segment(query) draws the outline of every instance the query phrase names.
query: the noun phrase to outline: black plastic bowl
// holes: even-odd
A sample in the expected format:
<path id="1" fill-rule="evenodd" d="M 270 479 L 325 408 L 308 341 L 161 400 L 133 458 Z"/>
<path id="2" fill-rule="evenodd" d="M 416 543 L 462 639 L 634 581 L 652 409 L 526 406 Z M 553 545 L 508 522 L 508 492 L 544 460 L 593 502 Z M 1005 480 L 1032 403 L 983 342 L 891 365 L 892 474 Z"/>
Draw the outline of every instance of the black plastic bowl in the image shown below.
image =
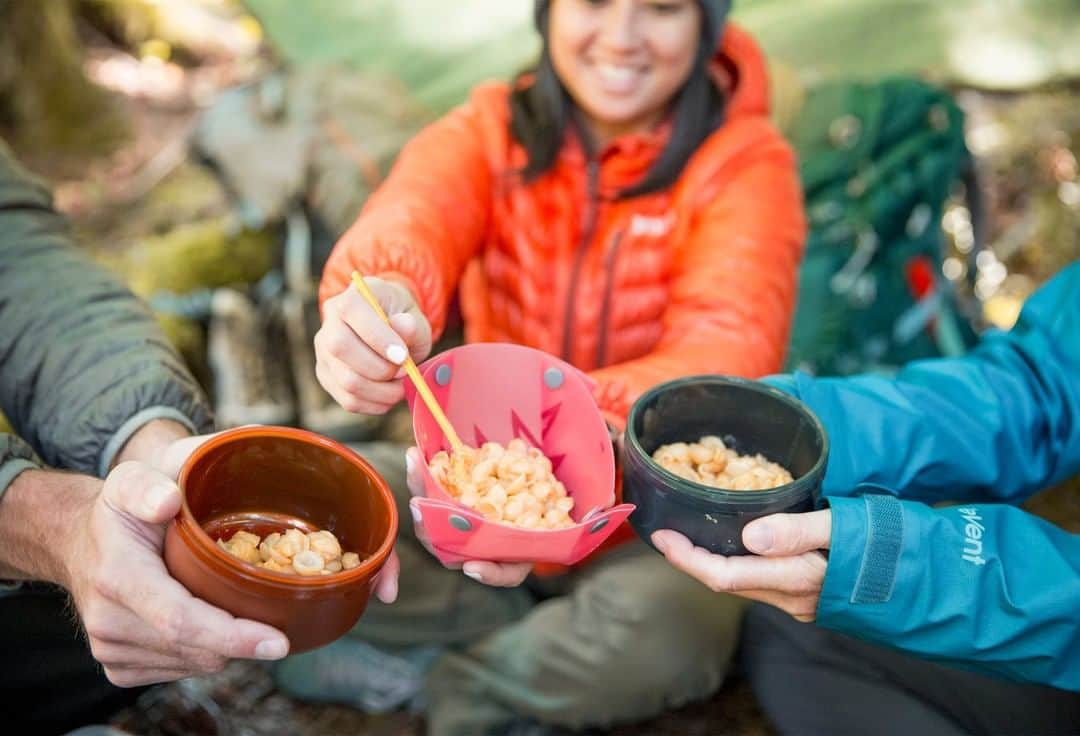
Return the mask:
<path id="1" fill-rule="evenodd" d="M 742 542 L 742 529 L 750 520 L 773 513 L 811 511 L 818 505 L 820 488 L 827 464 L 828 438 L 820 421 L 802 402 L 766 384 L 737 378 L 702 376 L 679 379 L 656 386 L 637 400 L 629 413 L 623 448 L 623 499 L 638 506 L 628 520 L 639 536 L 651 546 L 651 534 L 658 529 L 674 529 L 710 552 L 728 555 L 749 554 Z M 760 454 L 790 470 L 794 482 L 766 491 L 722 490 L 681 478 L 660 466 L 650 456 L 660 446 L 675 442 L 694 442 L 706 435 L 720 436 L 728 447 L 742 454 Z"/>

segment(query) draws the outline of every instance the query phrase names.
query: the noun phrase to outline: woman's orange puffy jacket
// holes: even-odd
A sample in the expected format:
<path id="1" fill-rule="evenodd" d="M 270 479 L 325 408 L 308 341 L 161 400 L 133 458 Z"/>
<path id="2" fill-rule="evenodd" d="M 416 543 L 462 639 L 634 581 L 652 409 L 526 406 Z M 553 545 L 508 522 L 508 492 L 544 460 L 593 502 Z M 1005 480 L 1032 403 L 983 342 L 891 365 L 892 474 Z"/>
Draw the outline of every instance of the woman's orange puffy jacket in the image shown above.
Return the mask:
<path id="1" fill-rule="evenodd" d="M 321 279 L 320 302 L 347 288 L 352 271 L 402 280 L 412 291 L 437 336 L 444 328 L 451 301 L 458 290 L 467 341 L 508 341 L 547 350 L 588 372 L 597 381 L 596 398 L 608 421 L 621 428 L 634 399 L 653 385 L 680 376 L 710 373 L 757 377 L 780 369 L 793 313 L 805 226 L 794 154 L 768 120 L 768 80 L 763 55 L 749 35 L 729 23 L 712 70 L 729 95 L 725 120 L 692 157 L 675 185 L 666 191 L 619 201 L 613 195 L 640 180 L 666 144 L 669 124 L 650 134 L 618 138 L 594 159 L 588 159 L 576 137 L 569 134 L 555 166 L 530 185 L 513 176 L 526 162 L 525 151 L 509 136 L 509 86 L 495 83 L 478 87 L 466 103 L 426 129 L 404 148 L 390 175 L 334 249 Z M 603 545 L 604 550 L 634 536 L 626 524 Z M 541 573 L 557 572 L 556 566 L 542 566 Z"/>
<path id="2" fill-rule="evenodd" d="M 664 192 L 616 201 L 614 193 L 639 181 L 665 145 L 670 124 L 650 134 L 619 138 L 590 161 L 574 135 L 569 135 L 554 167 L 529 185 L 512 175 L 526 163 L 525 151 L 510 135 L 507 84 L 481 85 L 467 102 L 424 130 L 404 148 L 388 179 L 370 199 L 359 218 L 335 247 L 324 272 L 320 292 L 321 301 L 346 289 L 352 270 L 402 279 L 411 289 L 437 336 L 442 331 L 454 293 L 458 290 L 467 341 L 508 341 L 543 349 L 590 373 L 597 382 L 596 398 L 609 421 L 621 427 L 634 399 L 654 384 L 683 375 L 714 373 L 756 377 L 781 368 L 796 293 L 797 269 L 804 237 L 804 214 L 793 153 L 768 120 L 768 83 L 765 62 L 753 39 L 730 23 L 714 61 L 714 74 L 730 95 L 724 122 L 693 155 L 676 184 Z"/>

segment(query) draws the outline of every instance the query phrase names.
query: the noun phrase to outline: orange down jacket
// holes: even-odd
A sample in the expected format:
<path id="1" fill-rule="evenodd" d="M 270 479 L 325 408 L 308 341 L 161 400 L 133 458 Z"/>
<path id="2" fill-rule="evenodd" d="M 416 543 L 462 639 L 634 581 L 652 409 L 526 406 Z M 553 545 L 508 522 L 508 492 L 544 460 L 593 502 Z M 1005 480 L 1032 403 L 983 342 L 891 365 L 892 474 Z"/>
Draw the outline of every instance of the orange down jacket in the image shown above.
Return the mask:
<path id="1" fill-rule="evenodd" d="M 618 138 L 591 160 L 570 133 L 553 168 L 529 184 L 512 175 L 526 163 L 525 150 L 509 135 L 509 85 L 481 84 L 464 104 L 424 130 L 404 148 L 390 174 L 334 249 L 319 288 L 321 301 L 346 289 L 352 271 L 400 279 L 409 286 L 437 335 L 443 330 L 454 293 L 458 292 L 467 341 L 508 341 L 543 349 L 590 373 L 597 382 L 596 399 L 610 422 L 621 427 L 634 399 L 654 384 L 687 374 L 712 373 L 757 377 L 781 368 L 796 294 L 797 269 L 804 237 L 804 216 L 794 154 L 768 120 L 768 80 L 762 53 L 746 33 L 729 24 L 713 62 L 713 72 L 729 98 L 724 122 L 692 156 L 677 182 L 666 191 L 618 201 L 616 192 L 639 181 L 664 147 L 671 126 L 665 123 L 652 133 Z"/>

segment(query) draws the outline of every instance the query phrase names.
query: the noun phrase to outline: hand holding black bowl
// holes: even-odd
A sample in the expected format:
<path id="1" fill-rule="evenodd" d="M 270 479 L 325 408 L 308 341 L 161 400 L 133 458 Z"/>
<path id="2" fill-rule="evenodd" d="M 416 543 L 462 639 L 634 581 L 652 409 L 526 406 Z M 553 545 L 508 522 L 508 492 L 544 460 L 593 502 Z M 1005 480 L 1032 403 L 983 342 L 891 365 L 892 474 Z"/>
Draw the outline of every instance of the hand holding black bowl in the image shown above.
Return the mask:
<path id="1" fill-rule="evenodd" d="M 799 400 L 763 383 L 736 378 L 703 376 L 680 379 L 656 386 L 636 401 L 628 418 L 622 451 L 624 500 L 638 506 L 628 520 L 641 538 L 651 545 L 651 533 L 661 529 L 677 530 L 695 545 L 718 555 L 747 555 L 741 533 L 748 521 L 771 514 L 809 512 L 816 507 L 828 457 L 828 438 L 819 420 Z M 659 446 L 675 442 L 694 442 L 706 435 L 721 436 L 727 445 L 741 454 L 760 454 L 790 470 L 794 481 L 766 491 L 732 491 L 714 488 L 676 476 L 652 460 L 652 454 Z"/>
<path id="2" fill-rule="evenodd" d="M 700 581 L 714 591 L 735 594 L 771 605 L 785 611 L 798 621 L 809 622 L 815 619 L 828 561 L 824 553 L 831 545 L 831 511 L 826 509 L 809 513 L 775 514 L 749 522 L 744 530 L 743 540 L 752 554 L 729 557 L 710 553 L 693 545 L 685 536 L 670 530 L 661 530 L 652 535 L 651 541 L 672 565 Z"/>

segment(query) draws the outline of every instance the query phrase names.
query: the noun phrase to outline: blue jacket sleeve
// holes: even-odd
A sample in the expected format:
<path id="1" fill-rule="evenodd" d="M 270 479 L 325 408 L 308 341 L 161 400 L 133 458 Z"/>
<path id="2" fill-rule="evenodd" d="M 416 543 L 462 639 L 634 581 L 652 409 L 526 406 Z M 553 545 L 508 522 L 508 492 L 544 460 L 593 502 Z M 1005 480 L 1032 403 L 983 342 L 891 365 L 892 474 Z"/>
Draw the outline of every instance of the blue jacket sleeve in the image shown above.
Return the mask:
<path id="1" fill-rule="evenodd" d="M 800 397 L 820 417 L 830 436 L 831 456 L 823 488 L 833 509 L 832 548 L 818 612 L 818 624 L 928 658 L 1021 680 L 1080 691 L 1080 538 L 1007 505 L 970 505 L 937 510 L 913 501 L 977 499 L 1015 503 L 1080 471 L 1080 264 L 1073 264 L 1029 299 L 1014 330 L 989 334 L 967 357 L 913 363 L 892 379 L 866 376 L 849 379 L 778 378 L 772 382 Z"/>
<path id="2" fill-rule="evenodd" d="M 832 498 L 832 547 L 817 614 L 818 625 L 928 658 L 984 673 L 1080 691 L 1080 538 L 1015 507 L 1003 505 L 969 505 L 937 509 L 885 495 L 866 494 L 859 498 Z"/>
<path id="3" fill-rule="evenodd" d="M 822 492 L 828 496 L 851 495 L 862 482 L 897 490 L 906 499 L 929 501 L 977 499 L 1017 502 L 1080 471 L 1080 266 L 1077 262 L 1060 273 L 1029 299 L 1013 331 L 988 333 L 974 350 L 962 358 L 926 360 L 910 364 L 893 377 L 867 376 L 839 379 L 816 379 L 801 374 L 767 380 L 802 399 L 818 415 L 829 433 L 831 452 Z"/>

